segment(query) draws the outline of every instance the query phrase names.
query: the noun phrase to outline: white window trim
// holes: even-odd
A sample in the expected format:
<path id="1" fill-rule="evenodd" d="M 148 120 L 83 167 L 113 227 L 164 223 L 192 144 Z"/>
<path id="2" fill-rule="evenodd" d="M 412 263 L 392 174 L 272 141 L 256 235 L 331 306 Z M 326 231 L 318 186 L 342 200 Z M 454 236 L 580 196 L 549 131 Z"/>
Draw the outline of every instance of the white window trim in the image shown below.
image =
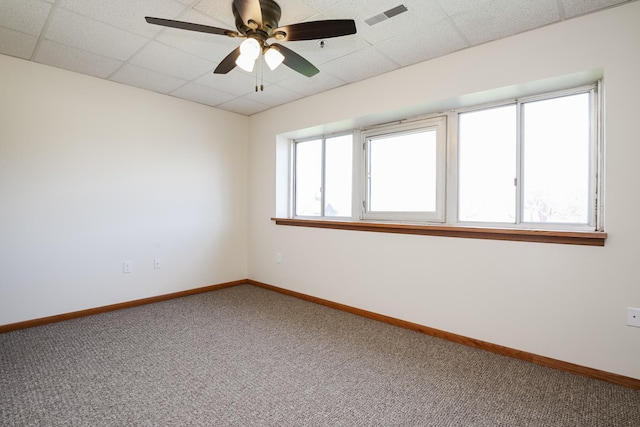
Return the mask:
<path id="1" fill-rule="evenodd" d="M 422 119 L 366 129 L 361 132 L 361 149 L 359 173 L 359 185 L 361 189 L 359 203 L 360 219 L 365 220 L 399 222 L 420 222 L 443 223 L 445 219 L 446 191 L 447 131 L 447 115 L 439 114 Z M 369 190 L 368 167 L 368 141 L 372 138 L 393 134 L 400 134 L 428 128 L 436 128 L 436 209 L 432 212 L 406 212 L 372 211 L 368 210 L 369 199 L 368 194 Z"/>
<path id="2" fill-rule="evenodd" d="M 558 230 L 594 231 L 602 231 L 604 227 L 603 218 L 603 185 L 601 177 L 603 176 L 603 143 L 601 106 L 602 100 L 601 80 L 592 84 L 575 87 L 492 103 L 453 110 L 449 115 L 449 126 L 450 134 L 448 155 L 450 160 L 447 165 L 449 169 L 447 184 L 447 195 L 448 199 L 446 224 L 454 226 L 468 226 L 486 228 L 497 227 L 509 229 Z M 588 224 L 522 222 L 521 214 L 523 201 L 522 186 L 522 163 L 523 159 L 521 154 L 522 142 L 521 115 L 522 104 L 577 94 L 591 92 L 590 99 L 597 104 L 591 109 L 591 134 L 593 139 L 591 142 L 589 184 L 589 208 L 590 216 Z M 515 223 L 460 221 L 458 217 L 458 149 L 457 145 L 459 128 L 458 114 L 516 104 L 517 124 L 517 151 L 516 178 L 518 182 L 516 193 L 516 219 Z M 599 206 L 595 206 L 597 200 Z"/>
<path id="3" fill-rule="evenodd" d="M 356 131 L 345 131 L 304 138 L 290 140 L 290 156 L 289 199 L 289 207 L 290 217 L 300 219 L 336 221 L 354 220 L 354 212 L 358 212 L 352 202 L 352 214 L 350 217 L 342 216 L 328 216 L 324 215 L 325 180 L 326 178 L 325 173 L 326 139 L 348 135 L 352 135 L 352 189 L 357 188 L 355 187 L 356 173 L 355 152 L 357 148 Z M 296 147 L 298 143 L 302 143 L 316 140 L 322 140 L 322 163 L 321 167 L 322 173 L 322 180 L 321 184 L 322 190 L 321 211 L 323 214 L 319 216 L 303 215 L 296 215 L 296 182 L 295 178 L 296 170 Z M 355 200 L 352 193 L 352 201 Z"/>

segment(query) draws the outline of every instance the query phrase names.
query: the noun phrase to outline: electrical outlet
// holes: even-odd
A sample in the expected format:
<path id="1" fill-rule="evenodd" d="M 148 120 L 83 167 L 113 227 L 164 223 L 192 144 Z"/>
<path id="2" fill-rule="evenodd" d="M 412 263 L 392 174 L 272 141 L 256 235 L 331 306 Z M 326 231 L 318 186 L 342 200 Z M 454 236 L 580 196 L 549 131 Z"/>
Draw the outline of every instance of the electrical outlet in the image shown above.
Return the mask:
<path id="1" fill-rule="evenodd" d="M 132 261 L 124 261 L 123 264 L 123 273 L 131 273 L 132 271 Z"/>
<path id="2" fill-rule="evenodd" d="M 627 325 L 629 326 L 640 327 L 640 308 L 636 308 L 628 307 L 628 312 Z"/>
<path id="3" fill-rule="evenodd" d="M 161 261 L 160 258 L 154 258 L 154 269 L 160 269 L 161 265 Z"/>
<path id="4" fill-rule="evenodd" d="M 278 264 L 282 263 L 282 254 L 280 252 L 276 252 L 275 257 L 275 262 Z"/>

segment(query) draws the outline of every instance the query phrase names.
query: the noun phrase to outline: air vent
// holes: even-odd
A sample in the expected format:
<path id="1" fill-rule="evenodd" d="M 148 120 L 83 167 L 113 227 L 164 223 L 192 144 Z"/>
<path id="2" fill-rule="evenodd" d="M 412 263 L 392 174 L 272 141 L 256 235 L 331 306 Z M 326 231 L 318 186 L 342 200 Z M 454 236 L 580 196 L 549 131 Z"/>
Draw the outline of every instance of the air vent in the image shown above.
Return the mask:
<path id="1" fill-rule="evenodd" d="M 405 5 L 400 5 L 395 7 L 377 15 L 371 17 L 365 20 L 365 21 L 370 27 L 378 23 L 408 11 Z"/>

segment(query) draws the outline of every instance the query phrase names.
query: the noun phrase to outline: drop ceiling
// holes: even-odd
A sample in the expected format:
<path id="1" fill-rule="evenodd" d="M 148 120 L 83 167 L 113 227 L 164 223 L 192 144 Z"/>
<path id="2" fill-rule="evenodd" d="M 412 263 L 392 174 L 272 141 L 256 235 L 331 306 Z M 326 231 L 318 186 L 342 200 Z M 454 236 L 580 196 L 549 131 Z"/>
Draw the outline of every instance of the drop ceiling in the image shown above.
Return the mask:
<path id="1" fill-rule="evenodd" d="M 282 10 L 280 25 L 327 19 L 355 19 L 358 34 L 325 40 L 324 47 L 317 41 L 299 41 L 283 43 L 319 68 L 320 73 L 308 78 L 282 65 L 274 71 L 258 66 L 252 74 L 237 67 L 225 75 L 212 74 L 218 63 L 241 42 L 237 39 L 146 24 L 144 17 L 149 16 L 186 21 L 235 30 L 230 0 L 1 0 L 0 5 L 0 53 L 204 104 L 245 115 L 251 115 L 285 103 L 473 46 L 629 2 L 623 0 L 278 0 Z M 256 92 L 256 84 L 264 86 L 264 90 Z"/>

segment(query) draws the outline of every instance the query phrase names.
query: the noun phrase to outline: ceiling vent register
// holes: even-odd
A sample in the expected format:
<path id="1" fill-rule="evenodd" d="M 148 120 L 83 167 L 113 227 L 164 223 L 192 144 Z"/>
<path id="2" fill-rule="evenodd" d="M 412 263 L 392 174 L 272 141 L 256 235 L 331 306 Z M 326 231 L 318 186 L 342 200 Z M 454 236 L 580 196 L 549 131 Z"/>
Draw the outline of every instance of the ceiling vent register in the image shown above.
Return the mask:
<path id="1" fill-rule="evenodd" d="M 401 4 L 401 5 L 395 7 L 379 14 L 371 17 L 365 20 L 365 21 L 370 27 L 378 23 L 391 18 L 400 14 L 408 11 L 407 7 Z"/>

